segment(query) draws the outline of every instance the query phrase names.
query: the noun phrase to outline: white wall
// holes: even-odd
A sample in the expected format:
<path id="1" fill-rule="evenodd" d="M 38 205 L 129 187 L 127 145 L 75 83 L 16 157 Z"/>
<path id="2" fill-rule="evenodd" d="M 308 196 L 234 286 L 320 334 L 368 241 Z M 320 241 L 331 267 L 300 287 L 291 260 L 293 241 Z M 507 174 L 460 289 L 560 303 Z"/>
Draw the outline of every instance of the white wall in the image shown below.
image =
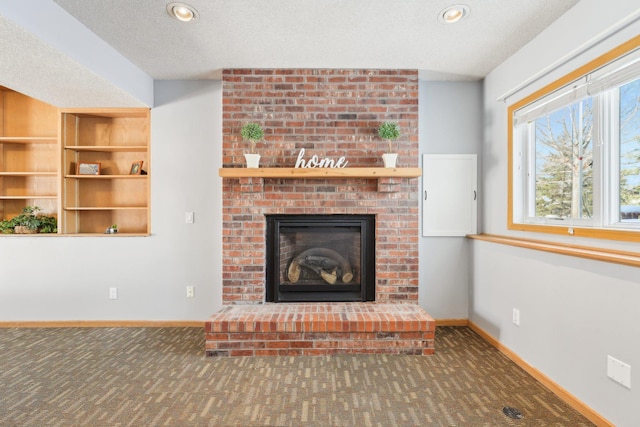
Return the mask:
<path id="1" fill-rule="evenodd" d="M 151 177 L 152 237 L 41 237 L 7 236 L 0 239 L 0 321 L 41 320 L 203 320 L 221 307 L 222 245 L 221 180 L 217 172 L 221 164 L 221 81 L 156 81 L 154 94 L 156 105 L 152 110 L 152 170 Z M 481 118 L 482 86 L 480 82 L 424 82 L 420 81 L 420 153 L 478 153 L 482 122 Z M 469 242 L 463 238 L 432 237 L 420 239 L 420 304 L 436 318 L 468 318 Z M 108 287 L 118 287 L 119 297 L 117 301 L 108 300 Z M 193 225 L 184 224 L 184 214 L 194 210 L 196 220 Z M 186 299 L 185 285 L 195 285 L 196 298 Z"/>
<path id="2" fill-rule="evenodd" d="M 636 426 L 638 421 L 637 404 L 640 400 L 640 379 L 637 375 L 640 369 L 640 324 L 635 317 L 640 299 L 640 269 L 483 242 L 474 241 L 471 250 L 471 289 L 469 318 L 534 367 L 538 369 L 587 405 L 618 426 Z M 640 21 L 627 26 L 505 101 L 498 103 L 497 98 L 558 59 L 565 56 L 596 37 L 600 37 L 627 16 L 639 13 L 637 0 L 583 0 L 524 48 L 494 70 L 485 80 L 484 105 L 485 129 L 482 157 L 482 180 L 483 196 L 481 229 L 486 233 L 508 235 L 567 242 L 583 245 L 602 246 L 638 251 L 638 242 L 615 242 L 507 231 L 507 106 L 528 94 L 638 34 L 640 30 Z M 606 377 L 607 354 L 632 365 L 632 390 L 627 389 Z M 512 308 L 520 309 L 521 327 L 512 324 Z"/>
<path id="3" fill-rule="evenodd" d="M 433 82 L 419 81 L 419 126 L 420 154 L 478 154 L 478 162 L 482 163 L 479 154 L 482 137 L 482 82 Z M 437 319 L 468 319 L 468 297 L 470 277 L 469 262 L 469 254 L 470 242 L 463 237 L 421 237 L 419 249 L 420 256 L 419 275 L 419 304 L 432 316 Z"/>
<path id="4" fill-rule="evenodd" d="M 221 307 L 221 180 L 218 176 L 218 169 L 221 165 L 221 81 L 181 82 L 156 81 L 155 98 L 157 107 L 152 110 L 151 200 L 152 214 L 152 235 L 148 237 L 38 237 L 7 236 L 0 239 L 0 321 L 41 320 L 203 320 Z M 195 211 L 195 224 L 184 224 L 185 211 Z M 108 287 L 118 287 L 118 300 L 108 300 Z M 195 285 L 195 298 L 186 298 L 185 285 Z"/>

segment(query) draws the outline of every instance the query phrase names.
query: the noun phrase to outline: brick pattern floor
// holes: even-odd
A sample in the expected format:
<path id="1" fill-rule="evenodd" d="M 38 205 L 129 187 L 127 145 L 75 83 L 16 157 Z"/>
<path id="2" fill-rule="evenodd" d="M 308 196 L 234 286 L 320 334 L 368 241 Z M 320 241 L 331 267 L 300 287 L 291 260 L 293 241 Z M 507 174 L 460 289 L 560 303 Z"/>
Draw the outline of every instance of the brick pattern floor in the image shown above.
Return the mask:
<path id="1" fill-rule="evenodd" d="M 203 357 L 204 337 L 202 328 L 0 328 L 0 427 L 95 427 L 211 427 L 251 426 L 306 427 L 400 427 L 415 426 L 438 427 L 541 427 L 545 426 L 596 427 L 467 327 L 438 327 L 436 333 L 436 353 L 427 357 L 380 354 L 339 354 L 317 357 Z M 501 409 L 506 406 L 520 409 L 525 417 L 520 420 L 508 418 Z"/>
<path id="2" fill-rule="evenodd" d="M 425 355 L 434 353 L 435 320 L 416 304 L 363 302 L 359 303 L 325 303 L 238 305 L 227 306 L 211 316 L 206 323 L 206 355 L 211 356 L 272 356 L 323 355 L 341 353 L 380 353 Z"/>

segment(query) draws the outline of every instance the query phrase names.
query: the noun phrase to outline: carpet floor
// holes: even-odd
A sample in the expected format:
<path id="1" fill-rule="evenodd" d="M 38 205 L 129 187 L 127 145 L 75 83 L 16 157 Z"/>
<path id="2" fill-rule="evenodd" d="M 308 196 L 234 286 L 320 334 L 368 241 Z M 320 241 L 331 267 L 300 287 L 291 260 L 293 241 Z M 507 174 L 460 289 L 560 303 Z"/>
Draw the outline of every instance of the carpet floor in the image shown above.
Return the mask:
<path id="1" fill-rule="evenodd" d="M 264 357 L 208 358 L 204 356 L 204 332 L 198 328 L 0 328 L 0 427 L 79 426 L 377 426 L 592 426 L 590 422 L 568 406 L 467 327 L 438 327 L 436 333 L 436 353 L 432 356 L 378 355 L 343 355 L 308 357 Z M 515 420 L 502 412 L 505 407 L 515 408 L 524 416 Z"/>

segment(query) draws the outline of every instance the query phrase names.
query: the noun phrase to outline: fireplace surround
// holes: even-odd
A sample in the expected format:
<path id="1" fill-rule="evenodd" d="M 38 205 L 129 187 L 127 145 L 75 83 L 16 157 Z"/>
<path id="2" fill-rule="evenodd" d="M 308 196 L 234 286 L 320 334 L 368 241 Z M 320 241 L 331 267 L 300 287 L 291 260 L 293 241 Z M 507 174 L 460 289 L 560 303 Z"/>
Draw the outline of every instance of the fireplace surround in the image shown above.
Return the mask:
<path id="1" fill-rule="evenodd" d="M 347 168 L 382 167 L 381 154 L 387 151 L 388 144 L 377 136 L 377 127 L 385 120 L 397 120 L 402 130 L 402 135 L 395 143 L 399 156 L 398 167 L 418 167 L 418 74 L 416 70 L 324 69 L 232 69 L 223 71 L 223 168 L 244 168 L 244 153 L 249 148 L 239 133 L 243 124 L 252 121 L 262 125 L 266 137 L 256 147 L 261 156 L 261 167 L 294 167 L 300 150 L 304 148 L 307 156 L 338 158 L 343 155 L 349 162 Z M 418 245 L 419 234 L 418 179 L 386 178 L 376 179 L 358 178 L 306 179 L 293 176 L 289 178 L 268 178 L 252 177 L 223 179 L 223 287 L 222 292 L 223 304 L 258 304 L 266 302 L 266 215 L 375 215 L 375 302 L 418 302 Z"/>

